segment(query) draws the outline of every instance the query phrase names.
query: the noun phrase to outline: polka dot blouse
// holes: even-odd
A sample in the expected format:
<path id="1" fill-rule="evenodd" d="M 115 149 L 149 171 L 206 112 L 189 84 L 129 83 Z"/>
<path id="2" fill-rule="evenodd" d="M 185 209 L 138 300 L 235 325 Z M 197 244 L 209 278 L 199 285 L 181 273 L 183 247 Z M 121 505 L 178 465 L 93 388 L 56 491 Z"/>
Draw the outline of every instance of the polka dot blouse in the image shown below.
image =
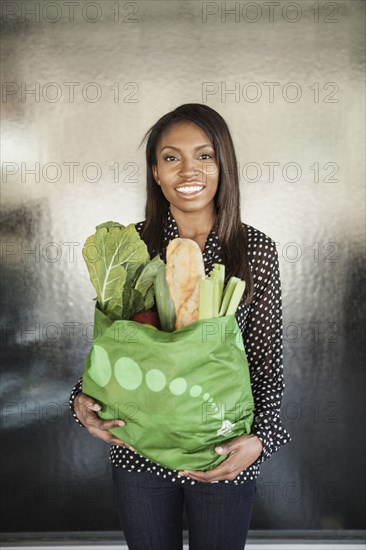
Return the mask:
<path id="1" fill-rule="evenodd" d="M 283 375 L 282 314 L 281 288 L 278 256 L 274 241 L 262 232 L 249 225 L 245 224 L 248 234 L 248 257 L 254 281 L 254 295 L 250 304 L 240 305 L 235 315 L 242 333 L 250 371 L 251 383 L 255 407 L 253 424 L 251 432 L 259 437 L 263 444 L 263 450 L 257 460 L 246 469 L 239 473 L 234 480 L 219 480 L 210 483 L 231 483 L 237 485 L 256 478 L 260 472 L 259 465 L 269 458 L 272 454 L 291 440 L 291 435 L 282 427 L 280 419 L 280 407 L 285 385 Z M 177 477 L 177 471 L 166 468 L 124 447 L 111 444 L 109 458 L 114 465 L 132 472 L 141 472 L 146 471 L 176 483 L 201 483 L 186 477 Z M 203 255 L 206 275 L 210 274 L 213 264 L 221 261 L 220 253 L 221 247 L 213 227 L 204 246 Z M 164 252 L 160 255 L 165 262 L 166 247 L 170 240 L 179 237 L 178 227 L 169 209 L 165 216 L 164 235 Z M 73 404 L 74 398 L 82 390 L 81 377 L 71 392 L 70 405 L 75 420 L 83 427 L 75 415 Z M 135 224 L 137 231 L 141 233 L 144 221 Z"/>

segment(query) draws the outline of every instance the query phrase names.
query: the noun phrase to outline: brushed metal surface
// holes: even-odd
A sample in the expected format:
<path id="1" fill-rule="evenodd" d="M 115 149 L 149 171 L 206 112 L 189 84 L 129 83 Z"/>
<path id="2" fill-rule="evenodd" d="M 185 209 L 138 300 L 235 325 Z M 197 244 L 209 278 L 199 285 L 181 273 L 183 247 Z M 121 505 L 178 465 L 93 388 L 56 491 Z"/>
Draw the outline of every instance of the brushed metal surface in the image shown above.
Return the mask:
<path id="1" fill-rule="evenodd" d="M 285 394 L 282 406 L 282 419 L 294 440 L 262 466 L 251 529 L 360 529 L 364 527 L 364 344 L 362 306 L 364 282 L 364 34 L 365 11 L 363 1 L 311 2 L 279 2 L 271 17 L 264 2 L 255 2 L 263 15 L 255 22 L 257 8 L 238 1 L 240 13 L 229 14 L 235 3 L 214 2 L 215 15 L 204 14 L 204 3 L 196 1 L 95 2 L 99 10 L 83 0 L 74 5 L 74 13 L 61 1 L 58 10 L 48 2 L 2 2 L 2 79 L 6 85 L 2 105 L 2 280 L 1 317 L 3 348 L 2 384 L 3 500 L 3 531 L 116 530 L 119 526 L 114 506 L 107 446 L 89 436 L 69 417 L 68 398 L 90 346 L 94 294 L 80 250 L 86 238 L 102 221 L 115 220 L 125 224 L 142 220 L 145 194 L 144 150 L 137 149 L 144 132 L 162 115 L 183 102 L 208 103 L 228 121 L 235 145 L 241 177 L 242 219 L 270 236 L 278 243 L 283 293 Z"/>

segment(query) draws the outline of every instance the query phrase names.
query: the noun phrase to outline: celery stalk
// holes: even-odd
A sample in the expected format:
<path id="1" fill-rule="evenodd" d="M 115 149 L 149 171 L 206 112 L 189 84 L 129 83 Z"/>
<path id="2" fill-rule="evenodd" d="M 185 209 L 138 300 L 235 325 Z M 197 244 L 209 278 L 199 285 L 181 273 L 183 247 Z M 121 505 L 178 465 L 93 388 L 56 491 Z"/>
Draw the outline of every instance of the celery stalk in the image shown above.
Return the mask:
<path id="1" fill-rule="evenodd" d="M 239 278 L 232 276 L 229 280 L 225 288 L 219 313 L 219 316 L 225 316 L 228 307 L 233 293 L 237 284 L 240 280 Z"/>
<path id="2" fill-rule="evenodd" d="M 213 289 L 212 310 L 212 317 L 218 317 L 219 315 L 219 310 L 221 302 L 220 299 L 220 282 L 219 280 L 214 278 L 212 281 Z"/>
<path id="3" fill-rule="evenodd" d="M 208 278 L 200 278 L 199 301 L 199 319 L 209 319 L 213 317 L 213 282 Z"/>
<path id="4" fill-rule="evenodd" d="M 235 314 L 241 299 L 244 293 L 246 282 L 242 280 L 239 279 L 237 283 L 231 296 L 229 304 L 225 315 L 231 315 Z"/>
<path id="5" fill-rule="evenodd" d="M 214 315 L 215 317 L 219 316 L 219 312 L 222 300 L 224 284 L 225 276 L 225 266 L 222 264 L 217 264 L 215 263 L 209 277 L 214 281 Z"/>

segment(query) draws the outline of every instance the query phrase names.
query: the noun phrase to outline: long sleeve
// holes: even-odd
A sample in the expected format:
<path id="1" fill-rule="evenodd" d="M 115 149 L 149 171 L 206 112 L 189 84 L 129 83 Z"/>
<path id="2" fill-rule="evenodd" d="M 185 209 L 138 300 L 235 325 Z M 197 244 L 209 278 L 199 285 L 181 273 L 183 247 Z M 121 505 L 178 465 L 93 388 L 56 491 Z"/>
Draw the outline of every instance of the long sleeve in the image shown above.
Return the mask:
<path id="1" fill-rule="evenodd" d="M 82 392 L 82 378 L 80 378 L 73 388 L 69 399 L 69 405 L 73 416 L 76 421 L 80 426 L 85 428 L 85 426 L 80 422 L 75 413 L 74 406 L 74 400 L 77 395 L 81 392 Z"/>
<path id="2" fill-rule="evenodd" d="M 259 437 L 263 444 L 263 451 L 254 464 L 259 464 L 265 461 L 282 446 L 291 441 L 291 435 L 281 426 L 280 409 L 285 386 L 283 374 L 283 338 L 281 285 L 280 278 L 278 254 L 273 240 L 266 236 L 256 243 L 254 254 L 254 262 L 255 268 L 253 276 L 255 282 L 254 295 L 251 303 L 247 321 L 243 336 L 249 364 L 253 396 L 255 405 L 254 418 L 251 432 Z"/>

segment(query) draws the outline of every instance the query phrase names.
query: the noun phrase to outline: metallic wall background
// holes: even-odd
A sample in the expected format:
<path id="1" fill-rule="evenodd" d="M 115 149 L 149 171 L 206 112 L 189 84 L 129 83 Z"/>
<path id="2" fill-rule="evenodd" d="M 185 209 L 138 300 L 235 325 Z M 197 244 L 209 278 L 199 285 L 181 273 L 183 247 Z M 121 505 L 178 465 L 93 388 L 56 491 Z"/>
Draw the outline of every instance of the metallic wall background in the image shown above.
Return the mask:
<path id="1" fill-rule="evenodd" d="M 278 243 L 283 291 L 285 390 L 281 416 L 294 441 L 263 464 L 251 529 L 362 529 L 364 516 L 364 440 L 362 423 L 364 370 L 362 319 L 364 232 L 364 175 L 362 158 L 364 143 L 364 44 L 365 6 L 363 1 L 311 2 L 225 2 L 174 1 L 82 2 L 2 2 L 2 282 L 1 319 L 3 350 L 2 392 L 3 490 L 3 531 L 119 530 L 114 506 L 107 446 L 91 437 L 71 419 L 67 400 L 90 346 L 94 294 L 81 253 L 82 244 L 98 223 L 113 219 L 125 224 L 142 220 L 145 196 L 144 150 L 137 149 L 144 132 L 162 115 L 183 102 L 206 103 L 221 113 L 229 125 L 236 149 L 241 177 L 243 220 L 268 234 Z"/>

